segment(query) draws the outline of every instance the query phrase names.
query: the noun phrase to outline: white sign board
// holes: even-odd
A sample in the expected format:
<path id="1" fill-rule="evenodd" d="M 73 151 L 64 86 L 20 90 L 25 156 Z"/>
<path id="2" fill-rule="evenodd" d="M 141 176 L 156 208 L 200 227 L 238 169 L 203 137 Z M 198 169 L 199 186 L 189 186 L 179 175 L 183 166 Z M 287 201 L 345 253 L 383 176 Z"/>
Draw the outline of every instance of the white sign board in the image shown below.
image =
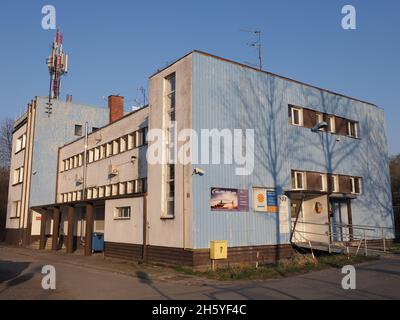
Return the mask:
<path id="1" fill-rule="evenodd" d="M 280 195 L 278 198 L 279 206 L 279 217 L 280 233 L 282 234 L 286 234 L 290 233 L 289 216 L 289 201 L 288 197 L 284 195 Z"/>
<path id="2" fill-rule="evenodd" d="M 254 211 L 259 212 L 267 212 L 268 209 L 267 204 L 267 189 L 265 188 L 253 188 L 253 205 Z"/>

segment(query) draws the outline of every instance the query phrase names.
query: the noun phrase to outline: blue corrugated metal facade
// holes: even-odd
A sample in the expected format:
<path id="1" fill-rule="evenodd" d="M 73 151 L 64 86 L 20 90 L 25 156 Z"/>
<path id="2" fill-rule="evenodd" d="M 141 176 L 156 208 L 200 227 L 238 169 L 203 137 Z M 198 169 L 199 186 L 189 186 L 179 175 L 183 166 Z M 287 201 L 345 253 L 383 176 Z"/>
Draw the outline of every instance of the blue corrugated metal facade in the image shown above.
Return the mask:
<path id="1" fill-rule="evenodd" d="M 352 202 L 353 224 L 380 226 L 393 226 L 393 216 L 391 196 L 385 119 L 383 110 L 377 107 L 309 86 L 261 72 L 196 52 L 193 55 L 193 129 L 198 132 L 202 129 L 255 129 L 255 161 L 253 174 L 246 176 L 236 176 L 235 171 L 236 165 L 198 165 L 205 170 L 205 176 L 193 176 L 194 212 L 194 248 L 208 248 L 210 240 L 227 239 L 229 246 L 242 246 L 267 245 L 289 243 L 289 234 L 279 234 L 279 214 L 255 213 L 252 207 L 252 187 L 266 187 L 277 188 L 278 194 L 291 189 L 291 169 L 351 175 L 363 177 L 363 194 Z M 289 125 L 288 116 L 288 103 L 358 121 L 361 140 L 340 136 L 340 142 L 336 141 L 337 135 L 322 132 L 314 133 L 309 129 Z M 249 212 L 216 212 L 210 210 L 210 187 L 217 187 L 245 189 L 249 191 Z M 385 236 L 394 237 L 390 232 Z"/>
<path id="2" fill-rule="evenodd" d="M 37 97 L 37 110 L 34 137 L 32 168 L 32 174 L 30 200 L 29 207 L 55 203 L 55 199 L 58 147 L 70 142 L 78 138 L 75 134 L 75 125 L 82 125 L 84 129 L 85 121 L 89 123 L 89 133 L 93 127 L 102 127 L 108 123 L 109 113 L 107 108 L 94 107 L 72 103 L 68 103 L 60 100 L 52 100 L 52 113 L 49 117 L 45 112 L 49 98 Z"/>

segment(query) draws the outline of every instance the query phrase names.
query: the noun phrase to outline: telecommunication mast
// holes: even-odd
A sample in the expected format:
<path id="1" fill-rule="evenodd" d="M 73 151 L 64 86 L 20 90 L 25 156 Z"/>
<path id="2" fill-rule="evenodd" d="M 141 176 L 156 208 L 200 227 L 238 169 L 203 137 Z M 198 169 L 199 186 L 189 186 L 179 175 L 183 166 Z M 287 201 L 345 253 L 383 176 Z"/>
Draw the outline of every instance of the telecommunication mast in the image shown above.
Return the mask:
<path id="1" fill-rule="evenodd" d="M 46 62 L 47 64 L 50 76 L 49 100 L 46 113 L 50 116 L 52 110 L 51 103 L 51 99 L 59 99 L 60 95 L 61 79 L 62 76 L 68 73 L 68 55 L 63 52 L 63 34 L 57 29 L 55 38 L 53 42 L 50 54 Z"/>

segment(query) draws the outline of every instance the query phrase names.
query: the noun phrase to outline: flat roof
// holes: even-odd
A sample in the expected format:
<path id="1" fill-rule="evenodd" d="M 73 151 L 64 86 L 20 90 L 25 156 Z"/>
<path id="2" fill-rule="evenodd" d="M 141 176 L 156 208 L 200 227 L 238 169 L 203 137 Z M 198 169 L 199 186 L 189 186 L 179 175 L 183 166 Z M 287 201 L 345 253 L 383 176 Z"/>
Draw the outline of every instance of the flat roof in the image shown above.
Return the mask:
<path id="1" fill-rule="evenodd" d="M 100 127 L 95 131 L 88 133 L 88 136 L 92 136 L 90 135 L 97 133 L 105 128 L 106 128 L 114 124 L 119 122 L 124 119 L 132 115 L 149 107 L 148 103 L 147 105 L 146 105 L 135 110 L 129 112 L 125 114 L 120 118 L 119 119 L 114 121 L 115 122 L 110 122 L 101 127 Z M 61 149 L 72 144 L 85 138 L 85 136 L 82 136 L 78 138 L 59 147 Z"/>
<path id="2" fill-rule="evenodd" d="M 151 75 L 149 78 L 151 78 L 161 72 L 165 70 L 181 60 L 194 53 L 202 54 L 203 55 L 223 61 L 237 65 L 255 71 L 267 74 L 271 76 L 275 77 L 292 82 L 303 85 L 322 91 L 356 101 L 373 106 L 380 108 L 376 104 L 363 100 L 352 97 L 339 93 L 313 85 L 280 75 L 267 71 L 256 68 L 252 66 L 248 65 L 232 60 L 228 59 L 212 54 L 199 50 L 194 50 L 179 58 Z"/>

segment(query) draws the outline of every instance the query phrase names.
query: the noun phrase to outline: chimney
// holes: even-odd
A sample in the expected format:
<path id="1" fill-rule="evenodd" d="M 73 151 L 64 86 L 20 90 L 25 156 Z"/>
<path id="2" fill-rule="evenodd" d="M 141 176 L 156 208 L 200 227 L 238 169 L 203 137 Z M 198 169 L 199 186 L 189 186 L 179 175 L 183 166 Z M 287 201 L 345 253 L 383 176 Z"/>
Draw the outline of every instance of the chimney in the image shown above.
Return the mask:
<path id="1" fill-rule="evenodd" d="M 120 119 L 124 116 L 124 97 L 116 95 L 110 95 L 108 98 L 109 118 L 110 123 L 112 123 Z"/>
<path id="2" fill-rule="evenodd" d="M 68 94 L 66 96 L 66 102 L 72 103 L 72 95 Z"/>

